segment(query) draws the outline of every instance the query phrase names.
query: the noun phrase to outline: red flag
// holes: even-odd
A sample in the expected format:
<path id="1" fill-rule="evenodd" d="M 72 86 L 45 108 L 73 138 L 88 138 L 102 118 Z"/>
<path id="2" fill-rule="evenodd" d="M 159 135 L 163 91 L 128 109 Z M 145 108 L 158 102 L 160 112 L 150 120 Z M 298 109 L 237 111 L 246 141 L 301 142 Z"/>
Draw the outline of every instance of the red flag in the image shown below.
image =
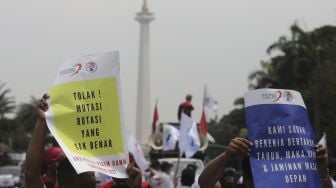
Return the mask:
<path id="1" fill-rule="evenodd" d="M 199 129 L 200 133 L 204 135 L 205 137 L 207 134 L 208 130 L 206 118 L 204 108 L 202 111 L 202 114 L 200 122 Z"/>
<path id="2" fill-rule="evenodd" d="M 152 126 L 152 133 L 154 133 L 156 128 L 156 125 L 159 119 L 159 117 L 157 108 L 157 104 L 156 102 L 155 106 L 153 119 Z"/>

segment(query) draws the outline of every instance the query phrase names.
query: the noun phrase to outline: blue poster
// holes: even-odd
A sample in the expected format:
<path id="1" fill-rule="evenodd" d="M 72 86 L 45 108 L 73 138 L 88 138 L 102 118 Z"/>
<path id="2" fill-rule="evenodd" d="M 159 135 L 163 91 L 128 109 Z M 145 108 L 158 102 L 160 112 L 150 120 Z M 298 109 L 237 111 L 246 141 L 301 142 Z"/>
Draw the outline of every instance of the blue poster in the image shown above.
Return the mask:
<path id="1" fill-rule="evenodd" d="M 259 89 L 245 93 L 245 113 L 249 139 L 253 144 L 250 157 L 250 162 L 253 176 L 254 188 L 321 188 L 316 160 L 315 143 L 314 136 L 308 114 L 302 98 L 299 92 L 291 90 L 269 89 Z"/>

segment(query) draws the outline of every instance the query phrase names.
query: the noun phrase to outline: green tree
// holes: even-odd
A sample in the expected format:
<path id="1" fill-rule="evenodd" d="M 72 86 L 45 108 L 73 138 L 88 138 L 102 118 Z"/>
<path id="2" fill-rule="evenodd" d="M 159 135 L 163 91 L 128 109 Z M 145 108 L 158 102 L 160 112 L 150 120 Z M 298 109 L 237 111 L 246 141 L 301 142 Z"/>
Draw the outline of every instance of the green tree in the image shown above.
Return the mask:
<path id="1" fill-rule="evenodd" d="M 6 89 L 5 86 L 6 85 L 5 83 L 1 83 L 1 80 L 0 82 L 0 119 L 3 119 L 5 115 L 6 114 L 11 113 L 13 112 L 15 108 L 15 104 L 14 97 L 9 97 L 8 94 L 10 93 L 10 89 Z"/>
<path id="2" fill-rule="evenodd" d="M 37 101 L 36 99 L 32 97 L 29 103 L 21 103 L 18 107 L 17 112 L 15 118 L 15 120 L 18 125 L 15 130 L 15 134 L 11 136 L 13 137 L 13 149 L 17 151 L 25 151 L 28 146 L 29 142 L 29 136 L 33 130 L 33 129 L 38 117 L 37 109 L 36 107 Z"/>
<path id="3" fill-rule="evenodd" d="M 322 134 L 322 132 L 327 132 L 329 136 L 328 141 L 329 152 L 333 155 L 332 151 L 336 151 L 336 137 L 330 136 L 336 134 L 336 45 L 336 27 L 332 26 L 324 26 L 311 31 L 305 31 L 295 24 L 293 24 L 290 29 L 291 33 L 289 37 L 285 36 L 281 37 L 267 49 L 271 59 L 261 62 L 261 70 L 255 71 L 249 75 L 249 89 L 268 88 L 292 89 L 301 92 L 303 97 L 317 137 L 318 139 Z M 209 130 L 220 143 L 227 144 L 231 138 L 238 135 L 238 131 L 245 126 L 243 102 L 242 98 L 238 98 L 235 102 L 236 108 L 228 114 L 223 116 L 218 122 L 213 122 L 213 127 L 209 126 Z"/>
<path id="4" fill-rule="evenodd" d="M 270 87 L 288 89 L 293 89 L 301 92 L 307 107 L 317 138 L 321 136 L 323 131 L 327 131 L 334 134 L 336 119 L 333 114 L 335 114 L 336 94 L 335 95 L 336 85 L 336 71 L 335 67 L 336 63 L 336 27 L 332 26 L 326 26 L 307 32 L 303 31 L 300 27 L 295 24 L 291 26 L 291 37 L 280 37 L 279 40 L 270 46 L 267 51 L 270 55 L 275 54 L 267 61 L 261 63 L 262 70 L 254 72 L 250 76 L 250 88 L 253 89 L 266 87 Z M 336 139 L 329 137 L 328 141 L 332 148 L 336 149 Z"/>
<path id="5" fill-rule="evenodd" d="M 21 103 L 18 107 L 17 112 L 15 118 L 16 121 L 22 126 L 22 130 L 28 133 L 30 133 L 33 129 L 35 124 L 38 117 L 37 109 L 36 105 L 38 101 L 36 98 L 32 97 L 29 103 Z"/>

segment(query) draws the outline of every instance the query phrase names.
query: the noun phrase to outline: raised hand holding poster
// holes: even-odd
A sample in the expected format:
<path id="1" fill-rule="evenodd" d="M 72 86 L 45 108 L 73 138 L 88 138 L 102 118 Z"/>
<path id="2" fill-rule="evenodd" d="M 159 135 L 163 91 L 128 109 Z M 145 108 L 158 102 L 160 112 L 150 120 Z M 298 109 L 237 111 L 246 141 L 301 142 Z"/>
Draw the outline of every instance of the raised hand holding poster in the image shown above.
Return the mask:
<path id="1" fill-rule="evenodd" d="M 50 107 L 46 114 L 48 127 L 64 151 L 69 160 L 78 173 L 89 171 L 97 171 L 114 177 L 123 178 L 127 177 L 125 172 L 128 161 L 128 153 L 126 147 L 124 125 L 122 110 L 120 87 L 120 69 L 118 52 L 117 51 L 102 53 L 83 56 L 65 61 L 58 72 L 54 85 L 51 89 L 50 94 Z"/>
<path id="2" fill-rule="evenodd" d="M 268 187 L 277 188 L 320 188 L 320 182 L 317 168 L 314 136 L 303 99 L 299 92 L 291 90 L 271 89 L 259 89 L 245 93 L 245 109 L 249 140 L 253 143 L 250 158 L 250 162 L 253 176 L 254 188 L 264 188 Z"/>

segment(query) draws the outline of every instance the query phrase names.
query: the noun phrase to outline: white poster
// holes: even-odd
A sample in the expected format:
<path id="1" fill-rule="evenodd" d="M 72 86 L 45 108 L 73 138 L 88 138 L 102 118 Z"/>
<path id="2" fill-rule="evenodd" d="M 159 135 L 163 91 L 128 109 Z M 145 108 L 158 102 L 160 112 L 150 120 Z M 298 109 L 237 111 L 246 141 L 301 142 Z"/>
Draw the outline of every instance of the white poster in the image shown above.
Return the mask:
<path id="1" fill-rule="evenodd" d="M 123 113 L 121 101 L 120 74 L 119 55 L 117 51 L 95 54 L 83 56 L 65 61 L 58 72 L 55 82 L 50 92 L 50 107 L 46 114 L 46 118 L 49 129 L 56 139 L 64 151 L 67 157 L 78 173 L 89 171 L 94 171 L 103 173 L 118 178 L 126 178 L 127 176 L 125 172 L 128 161 L 127 142 L 125 139 Z"/>

